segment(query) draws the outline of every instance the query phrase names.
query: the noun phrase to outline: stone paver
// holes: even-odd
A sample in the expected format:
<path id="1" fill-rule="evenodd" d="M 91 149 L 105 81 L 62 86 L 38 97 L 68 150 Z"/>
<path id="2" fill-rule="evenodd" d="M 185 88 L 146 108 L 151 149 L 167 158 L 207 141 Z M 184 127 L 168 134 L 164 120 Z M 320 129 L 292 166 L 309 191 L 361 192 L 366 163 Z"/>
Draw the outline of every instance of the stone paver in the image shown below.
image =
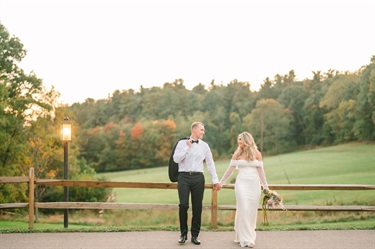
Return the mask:
<path id="1" fill-rule="evenodd" d="M 162 231 L 148 231 L 146 232 L 129 232 L 87 233 L 22 233 L 0 234 L 0 249 L 47 249 L 51 248 L 58 249 L 148 249 L 169 249 L 173 248 L 184 249 L 236 249 L 241 248 L 237 243 L 233 242 L 234 232 L 216 232 L 202 231 L 199 237 L 203 244 L 199 245 L 194 245 L 189 240 L 184 244 L 180 245 L 177 243 L 180 232 Z M 324 230 L 322 231 L 257 231 L 256 249 L 375 249 L 375 230 Z"/>

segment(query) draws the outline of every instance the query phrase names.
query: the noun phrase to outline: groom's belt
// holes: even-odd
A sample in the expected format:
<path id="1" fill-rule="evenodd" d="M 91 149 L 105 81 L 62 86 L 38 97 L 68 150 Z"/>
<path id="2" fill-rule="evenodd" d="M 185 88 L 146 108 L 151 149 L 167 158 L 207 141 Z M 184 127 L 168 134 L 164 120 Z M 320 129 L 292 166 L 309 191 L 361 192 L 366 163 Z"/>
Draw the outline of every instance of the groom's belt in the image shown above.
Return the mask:
<path id="1" fill-rule="evenodd" d="M 187 172 L 183 171 L 178 173 L 186 175 L 192 175 L 203 174 L 203 172 L 191 171 Z"/>

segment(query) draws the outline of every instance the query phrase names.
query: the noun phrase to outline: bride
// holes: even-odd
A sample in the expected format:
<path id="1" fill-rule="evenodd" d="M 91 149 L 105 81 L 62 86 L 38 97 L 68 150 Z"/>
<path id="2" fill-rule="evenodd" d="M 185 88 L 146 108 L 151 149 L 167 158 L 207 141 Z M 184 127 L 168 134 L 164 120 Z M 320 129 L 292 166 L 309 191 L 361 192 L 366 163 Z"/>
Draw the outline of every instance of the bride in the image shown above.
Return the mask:
<path id="1" fill-rule="evenodd" d="M 238 135 L 238 147 L 234 153 L 227 169 L 220 181 L 220 186 L 224 185 L 227 180 L 233 173 L 235 169 L 238 169 L 238 174 L 236 178 L 235 185 L 236 207 L 235 224 L 234 228 L 235 232 L 235 242 L 238 242 L 241 247 L 255 247 L 256 234 L 255 230 L 256 226 L 257 214 L 261 193 L 261 184 L 264 189 L 268 189 L 268 186 L 263 166 L 262 156 L 260 150 L 259 152 L 251 134 L 247 132 L 244 132 Z"/>

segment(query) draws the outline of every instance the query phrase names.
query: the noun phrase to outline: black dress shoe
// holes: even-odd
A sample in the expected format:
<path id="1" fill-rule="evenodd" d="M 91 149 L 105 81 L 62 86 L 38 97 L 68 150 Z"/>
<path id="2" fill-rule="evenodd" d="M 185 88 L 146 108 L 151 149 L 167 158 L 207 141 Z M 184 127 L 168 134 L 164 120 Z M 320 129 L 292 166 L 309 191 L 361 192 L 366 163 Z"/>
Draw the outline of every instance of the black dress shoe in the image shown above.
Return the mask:
<path id="1" fill-rule="evenodd" d="M 178 243 L 182 243 L 180 244 L 185 243 L 186 239 L 187 241 L 187 236 L 186 235 L 182 235 L 179 240 Z"/>
<path id="2" fill-rule="evenodd" d="M 200 239 L 199 241 L 197 237 L 192 237 L 191 242 L 195 244 L 196 245 L 200 245 L 201 244 Z"/>

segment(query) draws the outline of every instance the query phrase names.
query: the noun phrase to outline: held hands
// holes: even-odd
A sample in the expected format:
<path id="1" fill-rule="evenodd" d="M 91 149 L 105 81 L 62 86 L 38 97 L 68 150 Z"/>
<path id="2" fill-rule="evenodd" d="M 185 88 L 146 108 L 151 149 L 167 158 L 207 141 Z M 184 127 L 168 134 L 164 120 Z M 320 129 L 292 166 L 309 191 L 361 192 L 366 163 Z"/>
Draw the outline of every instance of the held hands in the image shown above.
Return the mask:
<path id="1" fill-rule="evenodd" d="M 217 183 L 213 185 L 213 189 L 217 190 L 217 191 L 221 190 L 221 185 L 218 183 Z"/>

